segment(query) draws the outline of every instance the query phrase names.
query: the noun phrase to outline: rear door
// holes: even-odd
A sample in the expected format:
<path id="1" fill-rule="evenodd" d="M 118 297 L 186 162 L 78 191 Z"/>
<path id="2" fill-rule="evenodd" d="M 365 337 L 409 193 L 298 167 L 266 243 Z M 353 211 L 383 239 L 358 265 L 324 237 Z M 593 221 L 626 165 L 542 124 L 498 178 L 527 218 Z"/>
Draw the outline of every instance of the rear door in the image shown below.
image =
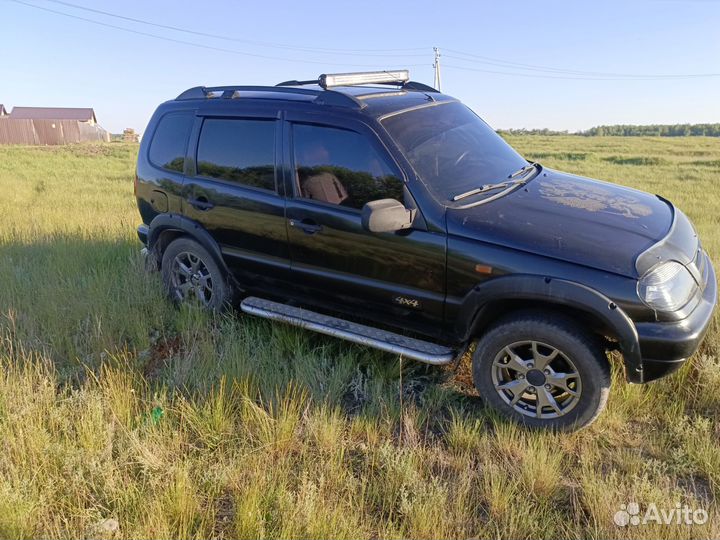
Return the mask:
<path id="1" fill-rule="evenodd" d="M 247 110 L 233 106 L 232 115 L 228 115 L 227 108 L 212 104 L 199 111 L 189 152 L 191 160 L 183 191 L 183 211 L 186 216 L 198 222 L 209 231 L 218 243 L 228 266 L 248 289 L 271 289 L 275 281 L 289 279 L 290 265 L 285 222 L 285 203 L 282 191 L 282 183 L 278 182 L 277 165 L 280 153 L 282 125 L 277 110 L 254 107 Z"/>
<path id="2" fill-rule="evenodd" d="M 310 296 L 311 300 L 357 316 L 437 336 L 442 323 L 445 291 L 445 235 L 427 231 L 420 217 L 414 228 L 394 233 L 371 233 L 361 226 L 361 209 L 367 201 L 389 198 L 397 199 L 410 207 L 415 205 L 405 187 L 403 174 L 372 129 L 361 122 L 329 122 L 308 113 L 288 112 L 285 129 L 288 135 L 286 160 L 289 164 L 288 201 L 286 210 L 293 279 L 298 288 Z"/>

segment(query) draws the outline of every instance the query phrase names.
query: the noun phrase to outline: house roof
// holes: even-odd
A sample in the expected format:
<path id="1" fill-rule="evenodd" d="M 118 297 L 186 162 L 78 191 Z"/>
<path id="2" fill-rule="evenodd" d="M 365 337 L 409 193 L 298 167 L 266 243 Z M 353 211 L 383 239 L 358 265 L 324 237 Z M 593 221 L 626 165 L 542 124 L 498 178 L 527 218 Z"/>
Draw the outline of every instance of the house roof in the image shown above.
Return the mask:
<path id="1" fill-rule="evenodd" d="M 12 111 L 10 115 L 12 118 L 25 119 L 71 120 L 84 121 L 93 121 L 97 122 L 93 108 L 62 108 L 40 107 L 13 107 Z"/>
<path id="2" fill-rule="evenodd" d="M 5 108 L 3 104 L 0 104 L 0 116 L 5 115 L 7 114 L 7 110 Z"/>

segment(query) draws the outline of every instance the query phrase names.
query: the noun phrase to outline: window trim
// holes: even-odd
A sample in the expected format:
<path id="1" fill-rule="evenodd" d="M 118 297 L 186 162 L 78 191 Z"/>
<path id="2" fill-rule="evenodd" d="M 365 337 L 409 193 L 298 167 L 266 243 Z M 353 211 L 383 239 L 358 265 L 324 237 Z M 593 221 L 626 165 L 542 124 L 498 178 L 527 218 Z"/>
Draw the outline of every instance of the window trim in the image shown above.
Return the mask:
<path id="1" fill-rule="evenodd" d="M 402 170 L 385 147 L 379 143 L 377 135 L 371 129 L 372 137 L 352 127 L 342 126 L 313 119 L 286 119 L 289 145 L 290 172 L 292 187 L 291 199 L 302 201 L 333 209 L 341 209 L 357 215 L 361 214 L 363 208 L 356 208 L 301 196 L 297 169 L 294 125 L 298 124 L 347 131 L 354 133 L 364 138 L 370 146 L 391 170 L 403 187 L 403 200 L 407 181 Z M 404 200 L 400 201 L 405 204 Z"/>
<path id="2" fill-rule="evenodd" d="M 238 116 L 216 115 L 199 114 L 200 124 L 194 148 L 192 159 L 194 163 L 194 172 L 193 177 L 205 181 L 215 182 L 222 185 L 245 189 L 265 194 L 270 194 L 280 197 L 279 184 L 280 186 L 278 155 L 278 132 L 282 127 L 277 117 L 272 118 L 264 116 Z M 200 174 L 198 156 L 203 129 L 207 120 L 222 120 L 241 121 L 245 120 L 267 122 L 273 122 L 275 130 L 273 134 L 273 170 L 274 189 L 269 189 L 261 187 L 244 184 L 224 178 L 208 176 Z"/>
<path id="3" fill-rule="evenodd" d="M 185 175 L 188 158 L 188 151 L 190 142 L 194 127 L 195 116 L 195 111 L 191 109 L 183 109 L 181 110 L 171 110 L 163 114 L 157 121 L 153 130 L 150 143 L 147 147 L 146 159 L 150 165 L 157 169 L 174 174 Z M 182 154 L 183 162 L 183 166 L 181 171 L 166 168 L 165 166 L 158 164 L 151 158 L 151 151 L 157 135 L 158 129 L 163 121 L 169 116 L 180 116 L 185 115 L 189 116 L 190 126 L 186 138 Z"/>

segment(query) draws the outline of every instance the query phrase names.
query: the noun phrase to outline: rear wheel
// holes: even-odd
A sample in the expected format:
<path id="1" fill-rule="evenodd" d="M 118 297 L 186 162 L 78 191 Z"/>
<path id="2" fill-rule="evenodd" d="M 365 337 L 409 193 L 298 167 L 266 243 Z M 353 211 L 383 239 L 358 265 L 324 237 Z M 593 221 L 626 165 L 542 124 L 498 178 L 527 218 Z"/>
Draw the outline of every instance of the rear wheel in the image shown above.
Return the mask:
<path id="1" fill-rule="evenodd" d="M 232 294 L 232 290 L 225 274 L 208 251 L 196 241 L 189 238 L 184 237 L 172 241 L 167 247 L 163 255 L 161 268 L 163 280 L 167 293 L 173 301 L 179 304 L 188 304 L 213 311 L 220 311 L 230 304 Z"/>
<path id="2" fill-rule="evenodd" d="M 565 430 L 579 429 L 593 422 L 605 406 L 609 394 L 610 370 L 604 349 L 600 341 L 570 320 L 560 316 L 525 315 L 501 323 L 489 330 L 478 342 L 473 358 L 473 377 L 475 385 L 487 403 L 509 418 L 529 426 Z"/>

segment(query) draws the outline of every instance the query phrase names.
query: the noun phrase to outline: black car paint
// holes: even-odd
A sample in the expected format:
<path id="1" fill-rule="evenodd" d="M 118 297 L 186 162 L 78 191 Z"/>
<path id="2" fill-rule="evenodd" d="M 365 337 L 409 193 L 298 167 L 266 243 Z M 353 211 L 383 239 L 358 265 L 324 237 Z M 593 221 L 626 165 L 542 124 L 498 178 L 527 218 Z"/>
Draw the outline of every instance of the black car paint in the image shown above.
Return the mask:
<path id="1" fill-rule="evenodd" d="M 662 245 L 675 222 L 675 209 L 666 201 L 639 191 L 546 169 L 526 185 L 491 203 L 463 209 L 440 203 L 428 191 L 381 124 L 380 118 L 410 107 L 431 106 L 453 98 L 410 91 L 373 96 L 362 109 L 317 104 L 301 91 L 296 98 L 287 92 L 267 98 L 262 92 L 240 99 L 170 101 L 160 106 L 151 120 L 139 152 L 136 193 L 143 224 L 138 235 L 151 249 L 166 231 L 178 231 L 196 237 L 229 269 L 240 287 L 247 292 L 292 300 L 323 311 L 337 312 L 418 333 L 462 347 L 509 305 L 569 309 L 584 316 L 598 331 L 618 341 L 625 359 L 627 380 L 645 383 L 671 371 L 697 348 L 712 315 L 716 294 L 714 273 L 708 259 L 707 284 L 695 300 L 696 308 L 675 322 L 658 321 L 658 315 L 639 300 L 635 287 L 646 259 L 687 251 L 689 221 L 676 227 L 680 231 L 663 251 Z M 360 212 L 297 198 L 287 121 L 299 118 L 363 132 L 401 172 L 406 184 L 405 206 L 418 208 L 415 227 L 395 233 L 372 234 L 361 227 Z M 196 176 L 195 153 L 200 126 L 204 116 L 275 118 L 278 123 L 276 155 L 277 193 Z M 163 113 L 189 109 L 198 117 L 189 140 L 183 175 L 157 168 L 146 158 L 153 132 Z M 418 300 L 416 308 L 396 302 L 397 297 Z M 157 208 L 158 192 L 166 197 L 166 210 Z M 194 208 L 196 201 L 211 201 L 212 208 Z M 314 233 L 290 224 L 312 223 Z M 358 89 L 348 87 L 347 94 L 363 97 Z"/>
<path id="2" fill-rule="evenodd" d="M 197 110 L 197 118 L 191 135 L 180 204 L 186 217 L 208 230 L 219 245 L 227 265 L 240 282 L 247 280 L 280 281 L 287 284 L 290 280 L 290 262 L 285 220 L 285 201 L 278 171 L 281 136 L 280 110 L 274 106 L 236 107 L 231 112 L 212 101 L 200 105 Z M 203 177 L 198 174 L 196 160 L 198 139 L 203 119 L 216 117 L 232 118 L 273 119 L 277 122 L 276 137 L 276 185 L 280 188 L 277 192 L 240 185 L 222 179 Z M 199 203 L 210 202 L 213 206 L 209 208 Z"/>
<path id="3" fill-rule="evenodd" d="M 672 219 L 672 210 L 666 203 L 651 195 L 627 188 L 554 171 L 545 168 L 540 175 L 523 187 L 491 203 L 462 210 L 449 208 L 447 218 L 449 235 L 469 238 L 559 259 L 629 277 L 637 277 L 634 258 L 668 233 Z"/>
<path id="4" fill-rule="evenodd" d="M 288 164 L 285 189 L 291 195 L 286 202 L 286 217 L 288 221 L 288 242 L 291 252 L 293 282 L 302 289 L 309 302 L 317 306 L 336 304 L 341 310 L 351 314 L 359 312 L 388 324 L 412 330 L 441 339 L 445 293 L 445 272 L 446 234 L 426 230 L 419 221 L 413 229 L 396 233 L 371 233 L 362 227 L 360 210 L 322 203 L 299 197 L 295 176 L 289 125 L 293 121 L 354 130 L 374 142 L 375 151 L 384 156 L 401 179 L 405 175 L 374 130 L 365 122 L 355 119 L 313 114 L 307 111 L 289 111 L 285 118 L 285 160 Z M 398 297 L 412 298 L 419 302 L 420 309 L 410 309 L 392 300 Z M 320 228 L 314 233 L 292 224 L 296 222 L 307 223 Z M 408 208 L 416 204 L 407 190 L 404 202 Z"/>

